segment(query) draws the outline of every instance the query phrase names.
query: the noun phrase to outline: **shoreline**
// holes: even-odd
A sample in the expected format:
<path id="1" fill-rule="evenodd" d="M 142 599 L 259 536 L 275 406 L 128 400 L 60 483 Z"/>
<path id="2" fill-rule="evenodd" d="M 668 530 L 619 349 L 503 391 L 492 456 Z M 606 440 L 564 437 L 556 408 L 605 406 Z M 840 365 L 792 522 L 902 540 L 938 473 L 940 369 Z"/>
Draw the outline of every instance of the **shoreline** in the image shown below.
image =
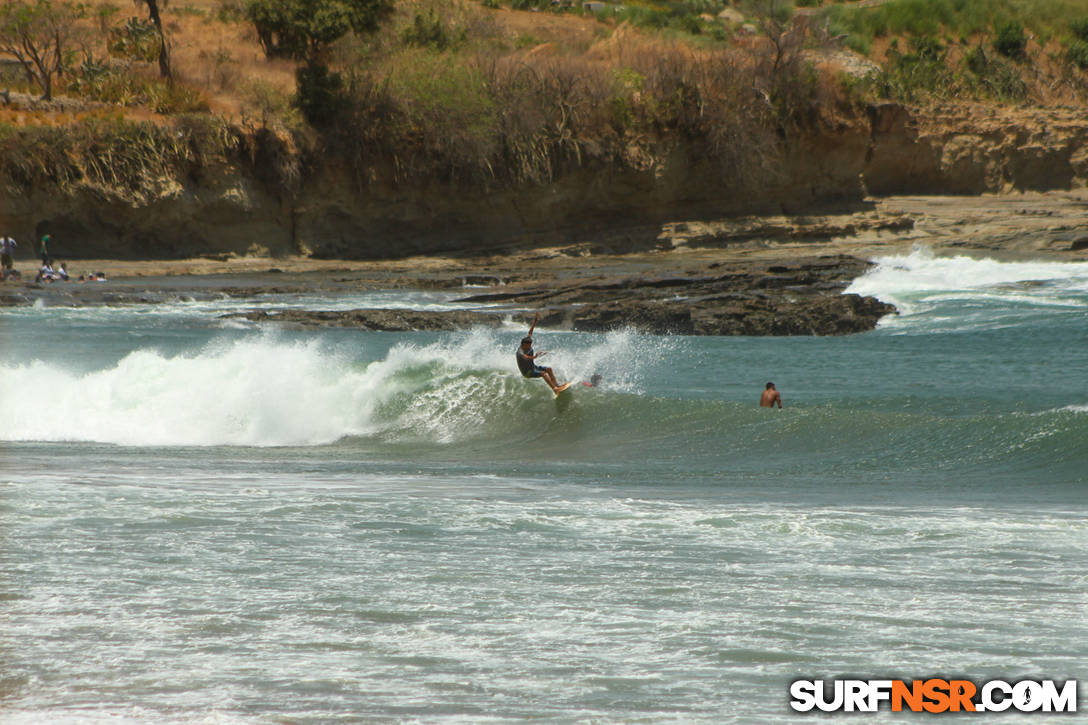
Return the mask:
<path id="1" fill-rule="evenodd" d="M 548 310 L 549 324 L 596 331 L 632 318 L 646 331 L 697 334 L 836 334 L 869 330 L 886 311 L 869 303 L 826 308 L 842 298 L 842 290 L 877 256 L 902 254 L 921 244 L 939 255 L 958 254 L 1009 261 L 1046 258 L 1055 261 L 1088 261 L 1088 189 L 1070 191 L 966 197 L 891 197 L 873 200 L 867 211 L 802 217 L 768 216 L 664 224 L 659 228 L 656 249 L 618 254 L 594 250 L 591 244 L 513 249 L 500 253 L 425 256 L 380 260 L 337 260 L 306 257 L 220 257 L 170 260 L 66 260 L 72 281 L 35 284 L 36 262 L 25 257 L 15 261 L 23 279 L 0 283 L 0 305 L 92 306 L 154 303 L 172 300 L 283 293 L 330 295 L 378 289 L 464 289 L 468 300 Z M 735 318 L 731 324 L 678 320 L 677 315 L 701 306 L 710 316 Z M 754 326 L 737 323 L 758 312 L 795 321 Z M 359 315 L 351 319 L 295 320 L 298 324 L 359 326 Z M 831 317 L 815 327 L 805 313 L 817 304 Z M 78 283 L 75 278 L 89 272 L 105 272 L 109 281 Z M 406 322 L 401 329 L 433 329 L 434 319 L 418 327 Z M 458 317 L 449 323 L 461 327 L 468 318 Z M 839 324 L 860 314 L 864 319 Z"/>

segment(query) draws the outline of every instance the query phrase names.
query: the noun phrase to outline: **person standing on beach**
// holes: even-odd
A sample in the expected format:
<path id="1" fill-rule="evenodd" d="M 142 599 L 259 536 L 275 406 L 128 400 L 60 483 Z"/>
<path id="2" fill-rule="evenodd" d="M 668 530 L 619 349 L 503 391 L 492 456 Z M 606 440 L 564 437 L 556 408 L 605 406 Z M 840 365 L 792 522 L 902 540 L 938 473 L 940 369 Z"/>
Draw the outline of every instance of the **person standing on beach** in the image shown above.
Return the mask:
<path id="1" fill-rule="evenodd" d="M 782 407 L 781 395 L 776 389 L 773 382 L 768 382 L 762 394 L 760 403 L 761 407 L 773 408 L 776 402 L 779 409 L 783 408 Z"/>
<path id="2" fill-rule="evenodd" d="M 17 243 L 12 237 L 5 237 L 0 244 L 0 267 L 2 270 L 0 272 L 5 280 L 13 269 L 13 255 L 15 247 L 17 247 Z"/>
<path id="3" fill-rule="evenodd" d="M 522 339 L 520 347 L 516 352 L 517 365 L 524 378 L 541 378 L 547 383 L 554 393 L 558 394 L 560 387 L 556 380 L 553 370 L 549 367 L 543 367 L 536 364 L 535 360 L 545 355 L 546 351 L 535 353 L 532 347 L 533 341 L 532 335 L 538 320 L 538 313 L 534 318 L 527 335 Z"/>
<path id="4" fill-rule="evenodd" d="M 40 250 L 43 265 L 48 265 L 50 260 L 49 249 L 49 244 L 51 241 L 51 236 L 48 234 L 44 234 L 41 239 L 40 244 Z"/>

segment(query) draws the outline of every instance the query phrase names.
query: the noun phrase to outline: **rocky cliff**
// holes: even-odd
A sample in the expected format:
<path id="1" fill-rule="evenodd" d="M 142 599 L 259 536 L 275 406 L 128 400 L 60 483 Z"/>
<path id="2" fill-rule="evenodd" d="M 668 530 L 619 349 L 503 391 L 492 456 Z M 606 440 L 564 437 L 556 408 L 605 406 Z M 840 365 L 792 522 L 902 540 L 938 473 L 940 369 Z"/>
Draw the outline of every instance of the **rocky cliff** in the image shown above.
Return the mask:
<path id="1" fill-rule="evenodd" d="M 33 178 L 10 173 L 0 204 L 2 231 L 27 242 L 48 230 L 61 257 L 163 258 L 218 254 L 310 254 L 317 257 L 372 258 L 586 242 L 597 252 L 626 251 L 656 246 L 663 225 L 670 222 L 715 219 L 741 214 L 800 214 L 833 205 L 859 205 L 866 196 L 902 193 L 959 194 L 1077 187 L 1088 184 L 1088 118 L 1070 109 L 1016 110 L 961 106 L 922 111 L 892 104 L 871 106 L 865 116 L 812 130 L 783 142 L 776 161 L 741 177 L 727 173 L 680 142 L 639 169 L 617 169 L 600 160 L 592 160 L 546 185 L 485 188 L 436 182 L 398 184 L 377 163 L 364 183 L 329 154 L 307 161 L 272 137 L 237 139 L 221 153 L 198 155 L 127 188 L 76 169 L 61 184 L 46 173 Z"/>

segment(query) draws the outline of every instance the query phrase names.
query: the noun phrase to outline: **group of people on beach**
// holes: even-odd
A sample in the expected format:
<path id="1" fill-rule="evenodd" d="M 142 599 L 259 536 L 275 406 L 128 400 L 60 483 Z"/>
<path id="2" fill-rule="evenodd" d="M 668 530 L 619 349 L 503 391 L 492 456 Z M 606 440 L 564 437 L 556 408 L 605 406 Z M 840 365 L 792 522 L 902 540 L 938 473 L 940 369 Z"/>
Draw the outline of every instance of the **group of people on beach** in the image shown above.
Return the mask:
<path id="1" fill-rule="evenodd" d="M 39 244 L 39 250 L 41 258 L 41 265 L 35 278 L 35 283 L 50 283 L 58 281 L 71 281 L 65 262 L 56 262 L 50 253 L 51 235 L 44 233 Z M 18 245 L 15 239 L 9 236 L 0 238 L 0 278 L 5 281 L 20 278 L 20 272 L 14 268 L 14 253 Z M 78 278 L 78 282 L 97 281 L 106 281 L 106 275 L 101 272 L 82 273 Z"/>
<path id="2" fill-rule="evenodd" d="M 516 359 L 519 370 L 525 379 L 538 378 L 543 379 L 556 395 L 571 384 L 559 385 L 552 368 L 538 365 L 535 361 L 545 355 L 547 351 L 535 352 L 533 348 L 533 334 L 540 314 L 536 314 L 526 336 L 521 341 L 520 346 L 516 352 Z M 768 382 L 761 396 L 760 406 L 765 408 L 782 407 L 782 399 L 773 382 Z M 601 380 L 600 374 L 595 373 L 589 382 L 582 382 L 585 386 L 594 387 L 599 385 Z"/>

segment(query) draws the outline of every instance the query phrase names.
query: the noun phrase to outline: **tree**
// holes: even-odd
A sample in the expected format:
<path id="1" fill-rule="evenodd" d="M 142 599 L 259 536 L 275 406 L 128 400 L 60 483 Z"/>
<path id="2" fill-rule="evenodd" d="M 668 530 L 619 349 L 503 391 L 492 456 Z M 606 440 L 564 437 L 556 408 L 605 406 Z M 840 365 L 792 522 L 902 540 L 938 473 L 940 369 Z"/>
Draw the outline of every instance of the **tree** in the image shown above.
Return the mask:
<path id="1" fill-rule="evenodd" d="M 60 77 L 72 65 L 76 53 L 71 47 L 78 33 L 76 21 L 85 15 L 85 7 L 81 4 L 60 3 L 55 5 L 51 0 L 7 0 L 0 5 L 0 51 L 14 56 L 21 65 L 29 81 L 43 90 L 42 100 L 52 100 L 54 77 Z"/>
<path id="2" fill-rule="evenodd" d="M 172 75 L 169 60 L 167 45 L 159 9 L 160 0 L 134 0 L 137 6 L 146 5 L 149 12 L 149 18 L 155 27 L 159 35 L 160 45 L 158 60 L 160 70 L 160 74 L 163 78 L 170 79 Z M 161 4 L 165 7 L 167 0 L 161 0 Z"/>
<path id="3" fill-rule="evenodd" d="M 782 65 L 789 60 L 789 56 L 794 55 L 798 52 L 803 41 L 803 28 L 794 25 L 793 20 L 794 10 L 792 0 L 751 0 L 749 8 L 754 17 L 757 25 L 766 36 L 774 48 L 773 72 L 777 73 Z"/>
<path id="4" fill-rule="evenodd" d="M 250 0 L 246 8 L 246 15 L 254 24 L 260 44 L 268 57 L 287 57 L 305 61 L 310 64 L 320 63 L 329 45 L 349 32 L 361 34 L 374 32 L 382 21 L 392 12 L 393 0 Z"/>
<path id="5" fill-rule="evenodd" d="M 318 126 L 330 123 L 345 104 L 344 81 L 340 74 L 329 70 L 326 60 L 327 50 L 331 44 L 349 32 L 360 34 L 374 32 L 393 9 L 393 0 L 251 0 L 246 8 L 247 17 L 254 23 L 260 43 L 269 57 L 287 57 L 306 62 L 296 73 L 297 91 L 294 103 L 312 125 Z"/>

